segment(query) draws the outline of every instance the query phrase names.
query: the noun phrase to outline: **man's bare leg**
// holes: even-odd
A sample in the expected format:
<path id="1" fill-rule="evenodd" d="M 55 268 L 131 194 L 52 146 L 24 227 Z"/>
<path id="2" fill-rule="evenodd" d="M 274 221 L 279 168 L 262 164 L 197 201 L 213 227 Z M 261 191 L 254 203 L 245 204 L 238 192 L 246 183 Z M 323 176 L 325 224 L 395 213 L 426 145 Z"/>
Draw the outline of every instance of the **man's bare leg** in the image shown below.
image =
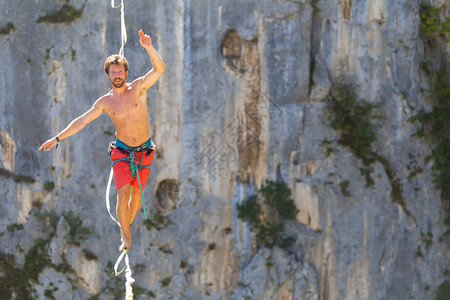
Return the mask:
<path id="1" fill-rule="evenodd" d="M 134 186 L 131 186 L 131 198 L 129 203 L 130 211 L 130 225 L 131 225 L 135 218 L 138 212 L 141 207 L 142 201 L 141 193 L 139 188 L 135 188 Z"/>
<path id="2" fill-rule="evenodd" d="M 129 204 L 130 198 L 131 185 L 129 184 L 120 187 L 117 191 L 117 203 L 116 210 L 119 221 L 122 231 L 121 246 L 119 247 L 119 251 L 123 251 L 126 247 L 126 249 L 130 248 L 131 244 L 130 223 L 130 218 L 131 216 Z"/>

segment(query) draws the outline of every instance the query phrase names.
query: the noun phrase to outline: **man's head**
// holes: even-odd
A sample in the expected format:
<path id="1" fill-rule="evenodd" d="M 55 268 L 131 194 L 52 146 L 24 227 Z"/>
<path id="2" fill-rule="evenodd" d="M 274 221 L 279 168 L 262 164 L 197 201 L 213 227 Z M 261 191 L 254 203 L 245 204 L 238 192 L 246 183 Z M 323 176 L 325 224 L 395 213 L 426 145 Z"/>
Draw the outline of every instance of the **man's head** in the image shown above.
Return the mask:
<path id="1" fill-rule="evenodd" d="M 120 55 L 115 54 L 117 55 L 112 55 L 106 58 L 104 65 L 104 69 L 106 74 L 109 74 L 109 69 L 110 65 L 123 65 L 126 73 L 128 70 L 128 62 L 126 58 Z"/>
<path id="2" fill-rule="evenodd" d="M 126 58 L 122 56 L 118 55 L 111 55 L 105 60 L 104 69 L 109 79 L 114 87 L 119 88 L 125 84 L 128 73 L 128 62 Z"/>

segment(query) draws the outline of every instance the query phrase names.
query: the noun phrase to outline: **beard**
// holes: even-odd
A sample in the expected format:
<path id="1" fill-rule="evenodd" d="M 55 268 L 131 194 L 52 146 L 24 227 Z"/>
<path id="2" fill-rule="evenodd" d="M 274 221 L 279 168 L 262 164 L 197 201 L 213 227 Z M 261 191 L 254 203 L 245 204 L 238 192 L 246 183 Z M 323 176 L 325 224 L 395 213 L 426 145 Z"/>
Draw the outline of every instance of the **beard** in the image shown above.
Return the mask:
<path id="1" fill-rule="evenodd" d="M 125 79 L 114 79 L 116 80 L 111 80 L 112 85 L 116 88 L 121 88 L 125 83 Z"/>

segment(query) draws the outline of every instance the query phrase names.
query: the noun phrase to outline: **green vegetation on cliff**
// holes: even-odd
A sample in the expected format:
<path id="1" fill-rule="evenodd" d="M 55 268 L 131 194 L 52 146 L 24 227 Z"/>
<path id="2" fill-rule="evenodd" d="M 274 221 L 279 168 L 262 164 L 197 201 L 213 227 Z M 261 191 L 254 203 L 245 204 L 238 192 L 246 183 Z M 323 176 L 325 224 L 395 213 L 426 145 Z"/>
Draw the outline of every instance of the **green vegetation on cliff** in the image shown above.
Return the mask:
<path id="1" fill-rule="evenodd" d="M 11 31 L 16 29 L 13 23 L 12 22 L 8 22 L 4 27 L 0 27 L 0 35 L 8 35 Z"/>
<path id="2" fill-rule="evenodd" d="M 258 244 L 270 247 L 277 245 L 283 248 L 287 248 L 295 242 L 295 238 L 291 236 L 286 235 L 284 231 L 284 222 L 288 220 L 293 220 L 299 211 L 296 207 L 293 200 L 290 198 L 291 192 L 287 185 L 283 182 L 267 181 L 258 191 L 258 195 L 249 196 L 247 200 L 237 205 L 238 217 L 248 223 L 251 230 L 255 233 Z M 262 198 L 264 206 L 259 203 Z"/>
<path id="3" fill-rule="evenodd" d="M 437 50 L 439 52 L 446 48 L 450 32 L 450 18 L 445 18 L 442 11 L 442 7 L 437 7 L 427 4 L 422 4 L 420 10 L 421 23 L 420 28 L 425 47 L 425 55 L 424 60 L 420 65 L 420 67 L 428 77 L 429 88 L 425 91 L 428 101 L 432 104 L 432 108 L 427 110 L 422 108 L 410 121 L 419 126 L 418 130 L 415 133 L 416 136 L 426 139 L 432 146 L 431 157 L 426 158 L 426 160 L 431 158 L 433 162 L 432 168 L 433 180 L 436 189 L 440 190 L 440 194 L 445 211 L 444 224 L 447 228 L 446 235 L 450 234 L 450 116 L 450 80 L 448 66 L 448 55 L 443 55 L 439 61 L 439 55 L 435 55 Z M 448 279 L 448 271 L 443 274 L 445 279 L 434 292 L 436 300 L 450 299 L 450 285 Z M 429 236 L 427 241 L 431 241 L 433 236 Z"/>
<path id="4" fill-rule="evenodd" d="M 35 179 L 30 176 L 23 175 L 19 174 L 16 174 L 6 169 L 2 168 L 0 168 L 0 176 L 13 179 L 15 182 L 19 183 L 23 182 L 28 183 L 34 183 L 35 181 Z"/>
<path id="5" fill-rule="evenodd" d="M 433 107 L 431 111 L 426 111 L 422 108 L 410 121 L 419 124 L 419 128 L 415 134 L 420 137 L 425 138 L 435 146 L 432 152 L 432 157 L 434 161 L 432 166 L 435 187 L 441 190 L 441 196 L 443 200 L 450 201 L 450 121 L 450 89 L 448 71 L 443 68 L 441 71 L 430 74 L 430 82 L 431 88 L 428 92 L 429 99 L 432 103 Z"/>
<path id="6" fill-rule="evenodd" d="M 14 255 L 4 254 L 6 253 L 0 253 L 0 269 L 7 270 L 0 279 L 0 299 L 13 299 L 12 295 L 14 294 L 16 299 L 32 299 L 32 283 L 37 283 L 39 275 L 45 267 L 50 265 L 51 263 L 47 253 L 46 244 L 50 241 L 46 240 L 47 241 L 36 241 L 36 243 L 25 256 L 25 261 L 22 268 L 16 268 L 15 263 Z"/>
<path id="7" fill-rule="evenodd" d="M 37 21 L 38 23 L 42 22 L 51 23 L 69 23 L 81 17 L 82 14 L 87 0 L 86 0 L 81 8 L 78 11 L 74 6 L 67 4 L 63 4 L 60 8 L 59 10 L 49 12 L 45 15 L 40 17 Z"/>
<path id="8" fill-rule="evenodd" d="M 424 62 L 420 65 L 427 75 L 430 88 L 426 91 L 426 95 L 429 101 L 432 105 L 432 109 L 428 111 L 422 109 L 413 117 L 409 120 L 414 123 L 419 125 L 419 129 L 416 131 L 415 135 L 426 139 L 433 147 L 431 154 L 433 160 L 433 164 L 432 168 L 435 187 L 440 190 L 441 197 L 445 204 L 446 210 L 446 217 L 443 223 L 448 227 L 447 234 L 450 234 L 450 121 L 450 80 L 446 57 L 444 56 L 439 66 L 434 68 L 431 62 L 432 56 L 432 49 L 441 48 L 445 48 L 450 32 L 450 19 L 442 16 L 442 7 L 435 7 L 431 5 L 422 5 L 420 11 L 421 23 L 420 28 L 426 39 L 428 47 L 426 53 Z"/>
<path id="9" fill-rule="evenodd" d="M 445 37 L 446 34 L 450 33 L 450 19 L 442 17 L 442 7 L 436 7 L 432 5 L 428 4 L 422 4 L 420 8 L 420 16 L 421 20 L 420 29 L 423 34 L 428 37 L 433 38 Z"/>
<path id="10" fill-rule="evenodd" d="M 401 204 L 406 214 L 411 215 L 406 208 L 402 192 L 402 186 L 399 180 L 395 174 L 388 160 L 373 150 L 373 143 L 376 142 L 377 138 L 374 128 L 375 121 L 382 119 L 379 109 L 382 103 L 374 104 L 358 98 L 355 92 L 355 87 L 351 84 L 345 83 L 342 79 L 333 85 L 332 99 L 328 104 L 329 118 L 331 127 L 340 133 L 338 143 L 350 149 L 357 159 L 361 160 L 362 166 L 359 173 L 366 178 L 366 187 L 374 187 L 374 182 L 372 175 L 374 170 L 373 163 L 378 162 L 382 164 L 391 185 L 391 200 L 395 203 Z M 344 196 L 349 196 L 349 194 L 341 182 L 341 189 Z M 324 141 L 323 145 L 329 148 L 330 141 Z"/>
<path id="11" fill-rule="evenodd" d="M 373 128 L 373 121 L 381 118 L 379 111 L 379 104 L 372 104 L 363 99 L 358 99 L 355 93 L 355 88 L 350 84 L 345 83 L 341 81 L 335 84 L 332 99 L 329 103 L 330 121 L 330 126 L 341 133 L 338 142 L 340 145 L 348 147 L 353 153 L 363 164 L 363 168 L 360 169 L 361 174 L 365 176 L 367 188 L 373 186 L 374 182 L 371 176 L 373 169 L 373 163 L 377 160 L 377 155 L 372 149 L 372 144 L 376 139 L 376 134 Z"/>
<path id="12" fill-rule="evenodd" d="M 46 235 L 44 239 L 35 239 L 34 244 L 24 257 L 24 264 L 20 267 L 17 266 L 15 256 L 11 254 L 0 252 L 0 270 L 3 270 L 0 274 L 0 299 L 33 299 L 35 293 L 33 285 L 39 283 L 39 276 L 46 267 L 55 269 L 57 272 L 74 274 L 75 272 L 63 256 L 62 263 L 57 265 L 51 262 L 49 251 L 49 244 L 56 234 L 56 229 L 60 216 L 52 213 L 35 214 L 36 219 L 43 225 L 41 229 Z M 68 243 L 79 245 L 79 241 L 87 238 L 90 233 L 88 228 L 82 226 L 80 217 L 75 215 L 71 212 L 63 214 L 69 225 L 70 229 L 67 238 Z M 86 249 L 83 252 L 87 259 L 95 259 L 96 255 Z M 44 295 L 48 298 L 53 299 L 53 290 L 46 290 Z M 20 246 L 18 251 L 21 251 Z"/>

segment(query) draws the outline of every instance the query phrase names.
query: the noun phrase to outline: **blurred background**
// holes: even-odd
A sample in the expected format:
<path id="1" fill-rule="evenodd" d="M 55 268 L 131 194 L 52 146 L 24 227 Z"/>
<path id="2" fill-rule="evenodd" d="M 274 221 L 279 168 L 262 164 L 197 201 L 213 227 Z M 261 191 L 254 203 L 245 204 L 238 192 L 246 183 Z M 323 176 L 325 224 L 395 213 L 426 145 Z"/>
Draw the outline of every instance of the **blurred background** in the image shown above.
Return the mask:
<path id="1" fill-rule="evenodd" d="M 450 93 L 448 72 L 450 2 L 441 0 L 343 0 L 337 1 L 323 0 L 124 0 L 128 40 L 124 52 L 130 64 L 129 82 L 152 69 L 150 58 L 139 44 L 138 29 L 150 35 L 166 66 L 166 72 L 148 92 L 150 130 L 157 149 L 144 195 L 149 221 L 139 212 L 131 230 L 133 242 L 129 255 L 134 279 L 134 299 L 450 299 L 449 225 L 450 177 Z M 120 8 L 113 8 L 108 0 L 0 0 L 0 299 L 124 299 L 124 277 L 111 274 L 120 243 L 119 229 L 105 210 L 105 192 L 110 166 L 107 144 L 114 139 L 115 128 L 106 113 L 49 152 L 38 151 L 39 146 L 92 106 L 93 102 L 112 88 L 102 68 L 105 58 L 120 51 Z M 109 197 L 114 211 L 116 192 L 113 187 Z"/>

